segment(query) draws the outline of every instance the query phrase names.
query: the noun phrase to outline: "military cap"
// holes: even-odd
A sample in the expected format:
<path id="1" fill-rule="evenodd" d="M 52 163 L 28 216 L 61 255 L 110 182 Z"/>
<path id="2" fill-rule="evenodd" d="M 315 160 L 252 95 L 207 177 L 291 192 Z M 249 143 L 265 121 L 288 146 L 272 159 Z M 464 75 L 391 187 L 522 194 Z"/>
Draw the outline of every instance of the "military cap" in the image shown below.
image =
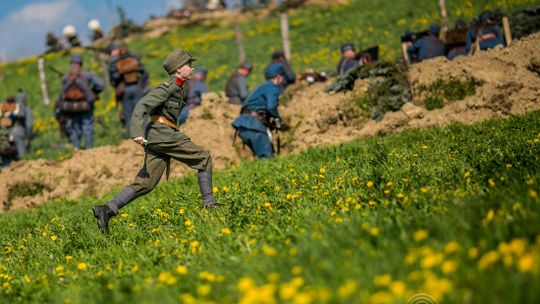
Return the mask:
<path id="1" fill-rule="evenodd" d="M 81 55 L 76 54 L 71 56 L 70 63 L 77 63 L 82 64 L 83 60 L 81 56 Z"/>
<path id="2" fill-rule="evenodd" d="M 272 59 L 275 60 L 280 59 L 285 57 L 285 54 L 283 50 L 277 50 L 275 51 L 274 51 L 272 55 Z"/>
<path id="3" fill-rule="evenodd" d="M 351 51 L 355 51 L 354 44 L 352 43 L 345 43 L 341 45 L 341 51 L 342 53 L 346 51 L 353 50 Z"/>
<path id="4" fill-rule="evenodd" d="M 249 63 L 241 63 L 239 66 L 240 69 L 246 69 L 251 72 L 253 68 L 253 65 Z"/>
<path id="5" fill-rule="evenodd" d="M 201 74 L 205 76 L 209 73 L 208 72 L 206 69 L 199 67 L 195 69 L 195 73 L 197 73 Z"/>
<path id="6" fill-rule="evenodd" d="M 269 65 L 265 72 L 265 76 L 267 79 L 271 79 L 279 75 L 284 75 L 285 73 L 283 66 L 281 63 L 273 63 Z"/>
<path id="7" fill-rule="evenodd" d="M 493 20 L 495 18 L 494 14 L 490 11 L 484 11 L 480 16 L 480 20 L 483 21 Z"/>
<path id="8" fill-rule="evenodd" d="M 441 28 L 439 24 L 434 23 L 429 26 L 428 31 L 429 33 L 435 35 L 439 35 Z"/>
<path id="9" fill-rule="evenodd" d="M 185 52 L 182 48 L 178 48 L 178 49 L 174 51 L 167 56 L 163 62 L 162 66 L 166 70 L 168 74 L 174 74 L 176 70 L 180 68 L 187 63 L 195 61 L 197 59 L 192 58 L 190 54 Z"/>

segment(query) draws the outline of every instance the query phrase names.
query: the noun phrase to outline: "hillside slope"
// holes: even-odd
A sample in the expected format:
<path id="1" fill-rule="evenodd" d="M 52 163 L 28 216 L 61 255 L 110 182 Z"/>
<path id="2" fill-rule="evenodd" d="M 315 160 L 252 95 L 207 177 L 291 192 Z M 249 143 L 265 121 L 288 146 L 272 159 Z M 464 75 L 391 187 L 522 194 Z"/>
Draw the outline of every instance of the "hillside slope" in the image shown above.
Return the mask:
<path id="1" fill-rule="evenodd" d="M 279 110 L 291 127 L 290 131 L 282 134 L 283 154 L 294 154 L 312 147 L 340 143 L 369 136 L 401 131 L 406 129 L 439 126 L 453 122 L 459 122 L 469 124 L 490 118 L 500 118 L 540 109 L 540 97 L 539 76 L 532 68 L 539 59 L 536 49 L 540 43 L 540 33 L 516 42 L 509 48 L 483 52 L 472 57 L 464 57 L 452 62 L 442 59 L 436 59 L 412 66 L 409 75 L 414 87 L 451 76 L 462 78 L 471 76 L 485 81 L 476 94 L 437 110 L 429 111 L 417 105 L 407 104 L 399 112 L 387 113 L 383 121 L 377 122 L 363 118 L 355 107 L 351 97 L 363 90 L 363 83 L 359 83 L 352 93 L 328 95 L 322 92 L 325 84 L 317 84 L 310 86 L 299 84 L 294 90 L 294 96 Z M 46 160 L 21 161 L 6 169 L 0 170 L 0 184 L 6 185 L 0 189 L 0 200 L 4 211 L 26 208 L 59 198 L 77 199 L 83 196 L 100 196 L 112 188 L 127 184 L 131 181 L 142 164 L 143 150 L 129 140 L 118 146 L 106 146 L 75 153 L 72 158 L 61 162 Z M 216 168 L 223 168 L 251 158 L 247 148 L 243 149 L 237 138 L 235 147 L 232 143 L 234 132 L 230 124 L 239 112 L 239 107 L 226 103 L 222 95 L 211 93 L 204 97 L 203 105 L 193 110 L 187 124 L 181 128 L 193 141 L 209 150 L 213 156 Z M 171 177 L 184 176 L 189 170 L 174 161 Z"/>

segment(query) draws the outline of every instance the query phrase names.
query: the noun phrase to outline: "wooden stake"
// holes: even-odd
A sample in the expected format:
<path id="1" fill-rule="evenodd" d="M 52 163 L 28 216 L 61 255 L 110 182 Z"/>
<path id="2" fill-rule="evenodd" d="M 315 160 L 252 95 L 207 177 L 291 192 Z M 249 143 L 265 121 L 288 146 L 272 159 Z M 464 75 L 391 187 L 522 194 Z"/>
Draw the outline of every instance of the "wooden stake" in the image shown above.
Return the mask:
<path id="1" fill-rule="evenodd" d="M 504 16 L 502 19 L 503 28 L 506 44 L 508 46 L 510 46 L 512 42 L 512 38 L 511 33 L 509 21 L 508 17 Z"/>
<path id="2" fill-rule="evenodd" d="M 446 1 L 444 0 L 439 0 L 439 4 L 441 12 L 441 17 L 443 25 L 443 38 L 448 30 L 448 17 L 446 7 Z"/>
<path id="3" fill-rule="evenodd" d="M 48 92 L 46 77 L 44 63 L 44 58 L 39 56 L 38 61 L 38 67 L 41 85 L 42 97 L 43 95 L 43 101 L 45 105 L 49 105 L 50 101 L 49 97 Z"/>
<path id="4" fill-rule="evenodd" d="M 289 37 L 289 26 L 287 14 L 285 10 L 283 10 L 280 14 L 280 22 L 283 45 L 283 48 L 285 55 L 286 60 L 290 62 L 291 60 L 291 45 Z"/>
<path id="5" fill-rule="evenodd" d="M 99 56 L 99 61 L 102 69 L 104 84 L 105 82 L 105 88 L 106 92 L 109 92 L 110 90 L 110 84 L 109 71 L 107 63 L 107 57 L 105 54 L 101 53 L 99 53 L 98 58 Z"/>
<path id="6" fill-rule="evenodd" d="M 235 24 L 236 40 L 240 64 L 245 63 L 246 58 L 245 53 L 244 47 L 243 46 L 243 42 L 241 29 L 239 21 L 238 21 L 240 17 L 240 13 L 238 13 L 238 17 L 236 19 Z"/>
<path id="7" fill-rule="evenodd" d="M 404 59 L 406 63 L 406 64 L 410 64 L 410 59 L 408 53 L 408 49 L 409 43 L 405 42 L 402 42 L 401 45 L 402 54 Z"/>

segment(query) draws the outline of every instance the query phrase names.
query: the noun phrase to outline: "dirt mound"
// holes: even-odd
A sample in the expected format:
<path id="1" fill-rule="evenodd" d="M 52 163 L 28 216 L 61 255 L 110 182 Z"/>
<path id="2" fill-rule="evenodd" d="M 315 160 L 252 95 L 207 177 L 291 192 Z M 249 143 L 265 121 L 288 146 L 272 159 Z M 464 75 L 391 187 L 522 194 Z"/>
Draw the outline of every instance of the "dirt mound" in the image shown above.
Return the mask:
<path id="1" fill-rule="evenodd" d="M 301 83 L 292 88 L 292 98 L 286 102 L 286 106 L 280 106 L 280 112 L 290 127 L 289 131 L 282 133 L 283 154 L 291 154 L 316 146 L 334 144 L 373 135 L 397 132 L 407 129 L 443 125 L 451 122 L 474 123 L 488 118 L 503 117 L 540 109 L 540 82 L 538 46 L 540 42 L 540 33 L 516 42 L 510 47 L 483 52 L 471 57 L 462 57 L 450 62 L 443 58 L 431 60 L 411 66 L 409 78 L 414 92 L 421 84 L 428 85 L 438 79 L 473 77 L 483 82 L 474 95 L 447 105 L 441 109 L 429 111 L 421 106 L 422 101 L 417 99 L 412 103 L 405 104 L 400 111 L 387 113 L 380 123 L 367 119 L 354 104 L 354 97 L 366 89 L 366 83 L 360 80 L 352 93 L 325 94 L 322 89 L 330 83 L 319 83 L 309 86 Z M 128 184 L 139 169 L 143 160 L 143 150 L 131 141 L 127 141 L 118 146 L 108 146 L 75 153 L 71 159 L 61 162 L 46 160 L 20 161 L 0 171 L 0 196 L 1 212 L 31 207 L 58 198 L 76 199 L 85 196 L 98 197 L 112 188 Z M 196 143 L 211 151 L 216 168 L 223 168 L 252 158 L 248 148 L 242 148 L 239 138 L 233 146 L 234 132 L 230 124 L 238 114 L 239 107 L 227 103 L 222 93 L 211 93 L 204 95 L 202 105 L 192 110 L 188 122 L 182 129 Z M 178 177 L 193 171 L 173 161 L 171 177 Z"/>

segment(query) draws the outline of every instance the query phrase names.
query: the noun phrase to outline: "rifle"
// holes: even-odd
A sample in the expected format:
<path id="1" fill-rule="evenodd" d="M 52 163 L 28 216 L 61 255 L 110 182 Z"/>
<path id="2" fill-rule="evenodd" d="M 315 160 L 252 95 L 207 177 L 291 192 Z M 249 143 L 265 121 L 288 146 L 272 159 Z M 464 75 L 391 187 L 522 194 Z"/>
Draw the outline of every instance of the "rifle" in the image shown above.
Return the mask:
<path id="1" fill-rule="evenodd" d="M 60 77 L 63 77 L 64 73 L 60 71 L 54 67 L 52 66 L 48 66 L 49 69 Z"/>

